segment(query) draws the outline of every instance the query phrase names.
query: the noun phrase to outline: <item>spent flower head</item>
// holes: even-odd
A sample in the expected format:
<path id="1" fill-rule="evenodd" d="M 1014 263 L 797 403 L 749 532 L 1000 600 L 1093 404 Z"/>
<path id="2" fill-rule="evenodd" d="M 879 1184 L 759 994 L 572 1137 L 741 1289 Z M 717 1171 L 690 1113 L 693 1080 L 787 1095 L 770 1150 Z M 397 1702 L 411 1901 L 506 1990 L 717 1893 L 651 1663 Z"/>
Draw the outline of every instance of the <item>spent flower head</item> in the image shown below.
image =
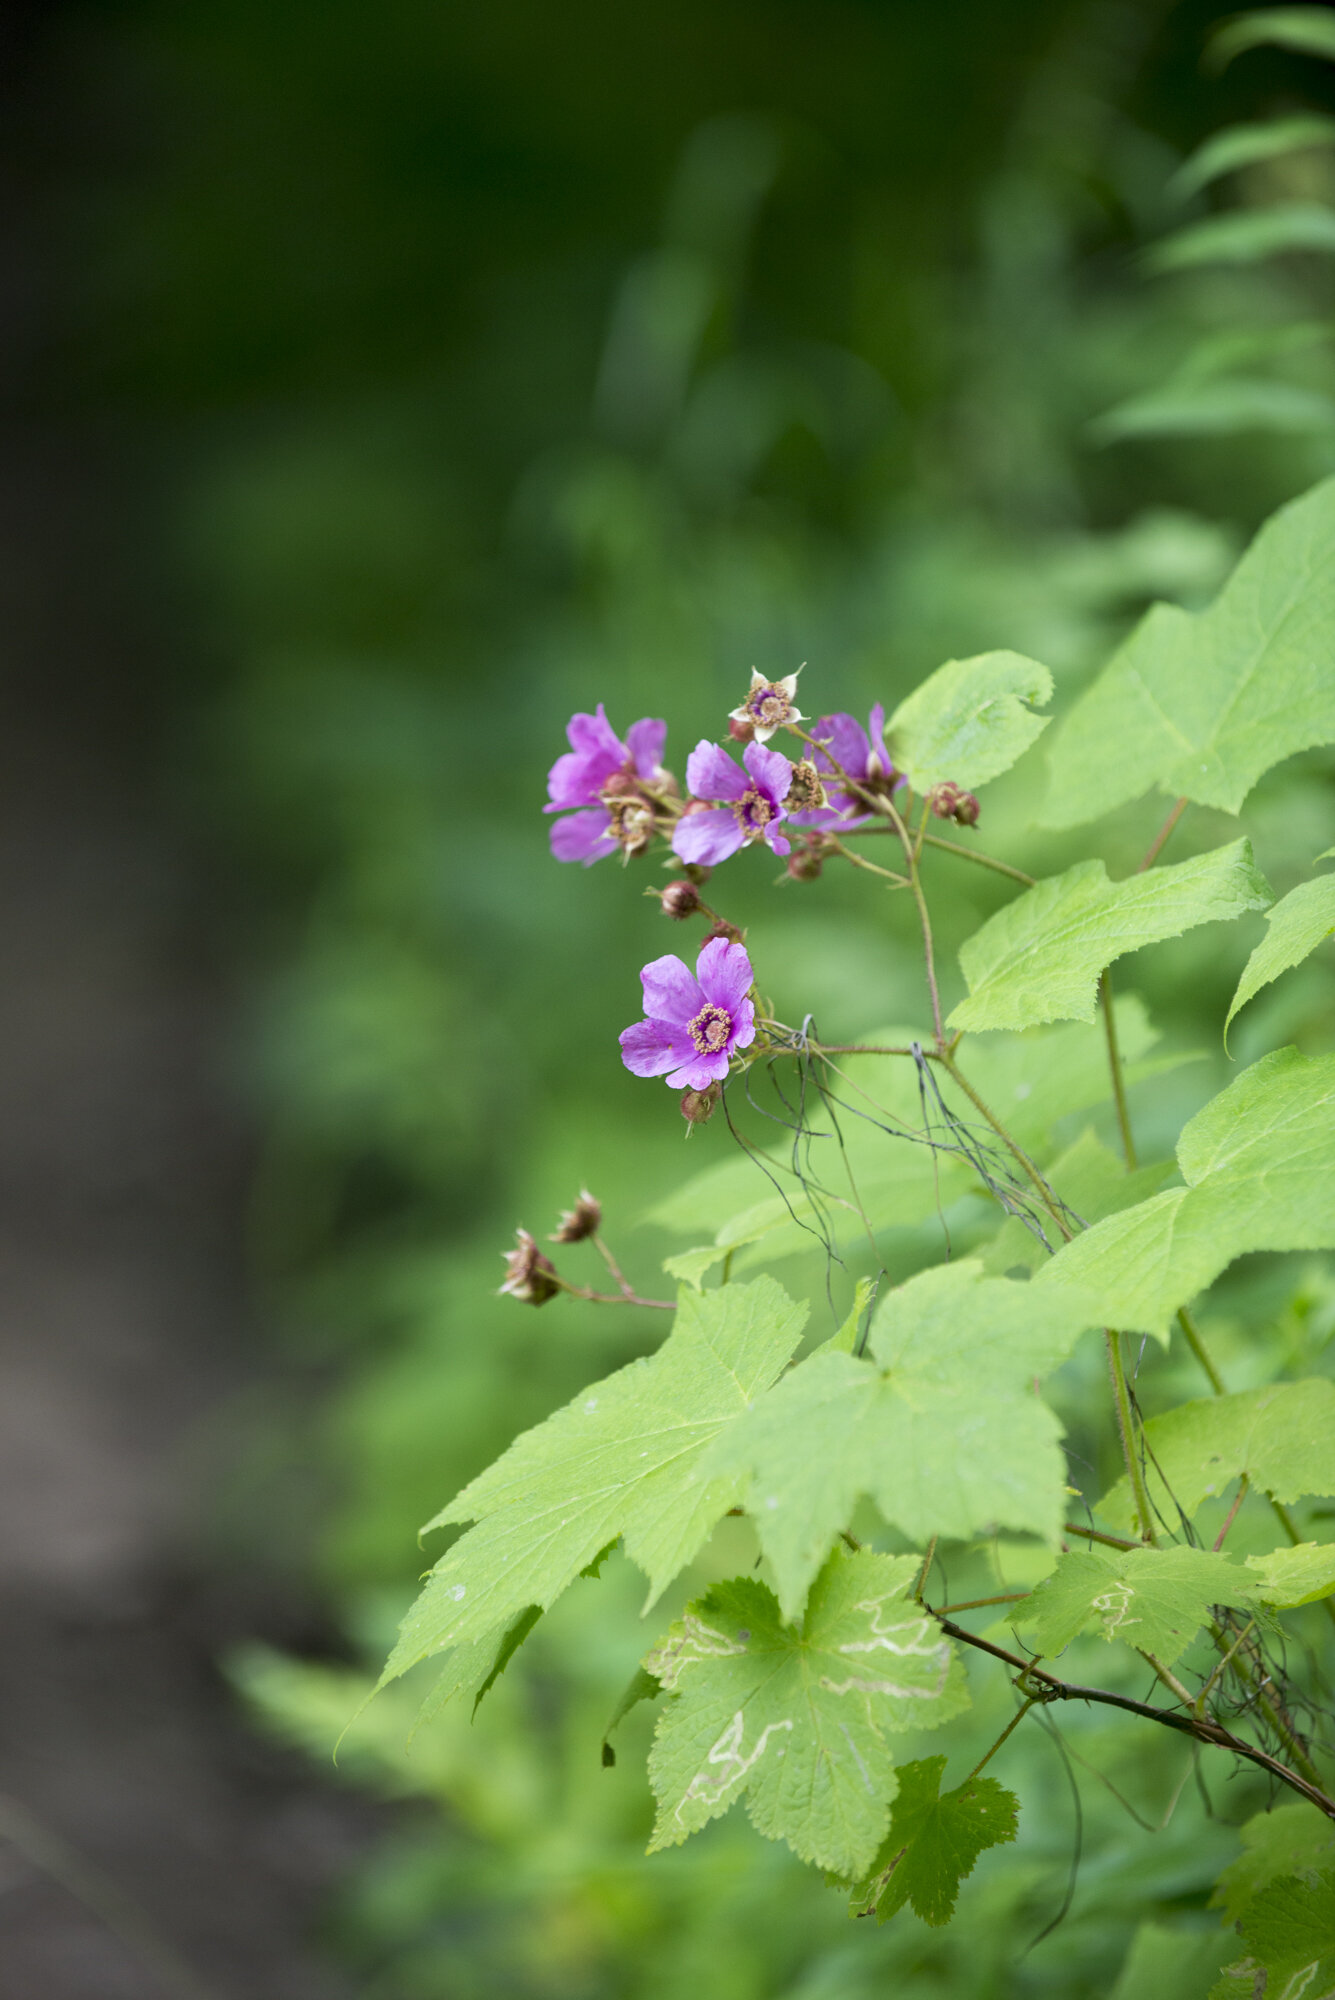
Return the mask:
<path id="1" fill-rule="evenodd" d="M 546 812 L 567 814 L 551 828 L 551 849 L 556 859 L 589 865 L 621 848 L 626 855 L 640 852 L 651 840 L 656 825 L 655 800 L 676 787 L 661 762 L 667 734 L 664 721 L 645 718 L 632 724 L 624 741 L 615 734 L 600 702 L 595 714 L 576 713 L 566 729 L 571 750 L 557 759 L 549 773 Z"/>
<path id="2" fill-rule="evenodd" d="M 942 781 L 927 793 L 928 804 L 936 817 L 951 820 L 962 828 L 977 825 L 980 813 L 979 803 L 975 795 L 965 790 L 953 781 Z"/>
<path id="3" fill-rule="evenodd" d="M 664 1075 L 670 1088 L 703 1091 L 726 1076 L 733 1051 L 749 1046 L 755 1038 L 754 1005 L 748 994 L 754 976 L 745 946 L 721 937 L 709 940 L 699 954 L 694 976 L 679 958 L 667 954 L 644 967 L 641 974 L 645 1020 L 626 1029 L 619 1038 L 624 1066 L 643 1078 Z"/>
<path id="4" fill-rule="evenodd" d="M 602 1216 L 601 1204 L 587 1189 L 583 1189 L 573 1207 L 561 1214 L 556 1231 L 548 1239 L 556 1243 L 569 1244 L 582 1241 L 596 1234 L 601 1224 Z"/>
<path id="5" fill-rule="evenodd" d="M 762 841 L 778 855 L 787 856 L 790 843 L 777 830 L 787 814 L 786 802 L 792 785 L 794 768 L 789 759 L 754 742 L 743 750 L 743 770 L 718 746 L 703 739 L 687 759 L 687 783 L 691 798 L 673 833 L 673 850 L 686 862 L 711 865 L 725 860 L 747 844 Z"/>
<path id="6" fill-rule="evenodd" d="M 501 1253 L 506 1263 L 506 1277 L 499 1289 L 500 1293 L 507 1293 L 522 1301 L 540 1305 L 555 1295 L 561 1288 L 556 1278 L 555 1265 L 538 1249 L 535 1239 L 527 1230 L 516 1229 L 516 1247 L 511 1251 Z"/>
<path id="7" fill-rule="evenodd" d="M 730 712 L 730 732 L 736 740 L 749 741 L 753 737 L 763 743 L 781 726 L 805 719 L 796 706 L 796 693 L 799 670 L 774 681 L 753 669 L 749 691 L 743 703 Z"/>
<path id="8" fill-rule="evenodd" d="M 790 811 L 790 816 L 798 824 L 821 827 L 848 826 L 851 820 L 868 815 L 865 801 L 839 785 L 841 775 L 853 781 L 865 792 L 890 793 L 906 781 L 895 768 L 884 741 L 885 709 L 879 702 L 871 710 L 868 729 L 864 729 L 854 716 L 843 711 L 821 717 L 812 725 L 810 733 L 820 747 L 813 749 L 813 762 L 825 781 L 826 802 L 815 808 Z"/>

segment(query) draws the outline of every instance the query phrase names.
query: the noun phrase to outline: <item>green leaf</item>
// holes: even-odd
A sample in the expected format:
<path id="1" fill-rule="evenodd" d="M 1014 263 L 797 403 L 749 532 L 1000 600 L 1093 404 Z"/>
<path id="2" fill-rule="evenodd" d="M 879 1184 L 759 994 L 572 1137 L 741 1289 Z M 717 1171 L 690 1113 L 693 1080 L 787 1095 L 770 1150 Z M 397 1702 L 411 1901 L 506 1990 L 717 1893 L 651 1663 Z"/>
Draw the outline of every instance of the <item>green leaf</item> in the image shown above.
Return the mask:
<path id="1" fill-rule="evenodd" d="M 1264 526 L 1213 605 L 1197 614 L 1166 603 L 1152 606 L 1100 675 L 1052 733 L 1048 752 L 1050 787 L 1043 817 L 1048 826 L 1085 824 L 1154 788 L 1234 813 L 1263 772 L 1297 751 L 1335 738 L 1335 479 L 1328 479 L 1280 511 Z"/>
<path id="2" fill-rule="evenodd" d="M 839 1130 L 827 1108 L 813 1099 L 802 1173 L 826 1193 L 811 1193 L 794 1171 L 791 1143 L 760 1158 L 736 1153 L 689 1181 L 650 1213 L 649 1221 L 699 1240 L 707 1231 L 715 1236 L 714 1261 L 734 1249 L 734 1272 L 823 1245 L 823 1230 L 865 1243 L 861 1210 L 875 1229 L 914 1227 L 981 1185 L 963 1154 L 937 1151 L 922 1142 L 923 1114 L 917 1070 L 909 1057 L 841 1059 L 832 1083 L 847 1109 L 839 1114 Z M 981 1037 L 969 1048 L 969 1078 L 1024 1148 L 1041 1157 L 1050 1149 L 1057 1121 L 1105 1100 L 1111 1093 L 1103 1028 L 1062 1024 L 1015 1035 Z M 1128 1086 L 1196 1058 L 1191 1053 L 1151 1054 L 1157 1037 L 1137 996 L 1124 994 L 1114 1003 Z M 975 1127 L 978 1114 L 948 1078 L 938 1073 L 936 1081 L 954 1116 Z M 931 1045 L 926 1030 L 892 1027 L 867 1036 L 872 1045 L 907 1046 L 915 1039 Z"/>
<path id="3" fill-rule="evenodd" d="M 1335 930 L 1335 874 L 1311 879 L 1287 894 L 1266 913 L 1267 935 L 1248 960 L 1225 1020 L 1225 1039 L 1234 1016 L 1263 987 L 1303 960 Z"/>
<path id="4" fill-rule="evenodd" d="M 1278 1878 L 1329 1865 L 1335 1858 L 1335 1826 L 1313 1807 L 1303 1802 L 1278 1805 L 1253 1817 L 1239 1829 L 1244 1852 L 1220 1874 L 1210 1905 L 1224 1908 L 1226 1922 L 1234 1924 L 1254 1897 Z"/>
<path id="5" fill-rule="evenodd" d="M 1032 1285 L 984 1276 L 976 1259 L 925 1270 L 881 1299 L 873 1320 L 865 1360 L 836 1352 L 813 1356 L 784 1377 L 713 1449 L 700 1475 L 750 1473 L 746 1505 L 773 1570 L 783 1614 L 794 1617 L 835 1536 L 848 1524 L 860 1495 L 870 1495 L 887 1522 L 915 1541 L 937 1534 L 965 1540 L 997 1524 L 1054 1539 L 1059 1531 L 1066 1478 L 1058 1420 L 1033 1392 L 1033 1378 L 1066 1357 L 1089 1318 L 1054 1291 L 1039 1300 Z"/>
<path id="6" fill-rule="evenodd" d="M 1061 1652 L 1086 1626 L 1097 1621 L 1104 1639 L 1119 1639 L 1171 1666 L 1207 1619 L 1212 1605 L 1249 1606 L 1258 1599 L 1257 1581 L 1244 1568 L 1224 1556 L 1187 1546 L 1164 1549 L 1138 1548 L 1126 1551 L 1084 1550 L 1063 1554 L 1055 1570 L 1026 1598 L 1009 1610 L 1009 1622 L 1033 1629 L 1038 1652 L 1050 1658 Z"/>
<path id="7" fill-rule="evenodd" d="M 1000 910 L 960 948 L 960 961 L 971 995 L 954 1009 L 948 1025 L 961 1030 L 1019 1029 L 1062 1018 L 1094 1019 L 1099 975 L 1117 957 L 1206 922 L 1234 917 L 1270 903 L 1269 887 L 1254 867 L 1250 842 L 1244 838 L 1175 866 L 1145 870 L 1120 883 L 1110 882 L 1102 860 L 1090 859 L 1036 885 Z"/>
<path id="8" fill-rule="evenodd" d="M 1277 47 L 1335 61 L 1335 19 L 1326 6 L 1277 7 L 1238 15 L 1216 28 L 1207 45 L 1206 58 L 1212 68 L 1221 69 L 1241 54 L 1261 46 Z"/>
<path id="9" fill-rule="evenodd" d="M 1335 1546 L 1315 1543 L 1302 1543 L 1278 1548 L 1265 1555 L 1250 1555 L 1245 1558 L 1246 1566 L 1257 1574 L 1259 1599 L 1275 1609 L 1291 1609 L 1319 1600 L 1335 1592 Z"/>
<path id="10" fill-rule="evenodd" d="M 1175 1161 L 1157 1162 L 1128 1173 L 1123 1160 L 1105 1145 L 1089 1126 L 1045 1171 L 1045 1178 L 1074 1217 L 1087 1225 L 1142 1201 L 1159 1190 L 1165 1180 L 1177 1171 Z M 1005 1275 L 1019 1265 L 1033 1272 L 1047 1261 L 1048 1252 L 1016 1216 L 1006 1221 L 983 1255 L 983 1266 L 989 1275 Z"/>
<path id="11" fill-rule="evenodd" d="M 1009 769 L 1047 726 L 1049 718 L 1037 716 L 1031 710 L 1050 701 L 1054 686 L 1048 669 L 1032 659 L 1006 650 L 945 663 L 898 706 L 890 720 L 886 742 L 897 767 L 907 773 L 915 790 L 923 792 L 948 779 L 967 787 L 978 787 Z"/>
<path id="12" fill-rule="evenodd" d="M 1161 274 L 1211 263 L 1249 264 L 1289 252 L 1335 253 L 1335 210 L 1310 202 L 1291 202 L 1231 211 L 1194 222 L 1155 243 L 1143 256 L 1147 269 Z"/>
<path id="13" fill-rule="evenodd" d="M 850 1878 L 864 1873 L 882 1839 L 896 1786 L 888 1735 L 941 1725 L 969 1704 L 965 1677 L 938 1625 L 906 1597 L 922 1558 L 863 1553 L 831 1556 L 814 1585 L 801 1627 L 783 1623 L 774 1595 L 752 1578 L 720 1584 L 694 1603 L 645 1663 L 672 1696 L 659 1720 L 648 1769 L 659 1808 L 650 1851 L 679 1843 L 745 1795 L 752 1824 L 767 1838 L 785 1840 L 801 1858 Z"/>
<path id="14" fill-rule="evenodd" d="M 1251 1484 L 1287 1506 L 1305 1495 L 1335 1496 L 1335 1385 L 1321 1377 L 1187 1402 L 1145 1424 L 1146 1477 L 1151 1503 L 1170 1514 L 1178 1506 L 1192 1518 L 1206 1499 L 1221 1496 L 1232 1481 L 1246 1474 Z M 1129 1483 L 1123 1477 L 1099 1503 L 1099 1515 L 1115 1527 L 1130 1529 L 1136 1517 Z"/>
<path id="15" fill-rule="evenodd" d="M 1250 1251 L 1335 1248 L 1335 1057 L 1308 1059 L 1292 1048 L 1273 1053 L 1250 1067 L 1188 1122 L 1178 1141 L 1178 1161 L 1187 1184 L 1109 1217 L 1062 1247 L 1034 1279 L 1035 1286 L 1084 1291 L 1089 1302 L 1101 1301 L 1105 1324 L 1167 1338 L 1172 1315 L 1240 1255 Z"/>
<path id="16" fill-rule="evenodd" d="M 1107 445 L 1127 439 L 1186 436 L 1229 436 L 1253 430 L 1303 434 L 1335 425 L 1335 399 L 1315 390 L 1266 377 L 1237 375 L 1175 383 L 1122 401 L 1092 421 L 1088 428 L 1093 442 Z"/>
<path id="17" fill-rule="evenodd" d="M 718 1245 L 706 1245 L 672 1255 L 663 1260 L 662 1267 L 666 1274 L 699 1290 L 703 1289 L 702 1281 L 711 1268 L 721 1262 L 726 1250 Z"/>
<path id="18" fill-rule="evenodd" d="M 609 1375 L 517 1441 L 427 1526 L 476 1521 L 439 1561 L 404 1623 L 380 1685 L 427 1656 L 492 1635 L 533 1603 L 546 1608 L 612 1539 L 622 1537 L 628 1554 L 650 1577 L 650 1603 L 700 1548 L 718 1520 L 741 1495 L 737 1476 L 694 1481 L 690 1476 L 711 1443 L 771 1382 L 795 1349 L 807 1314 L 770 1278 L 702 1294 L 683 1291 L 672 1332 L 657 1353 Z"/>
<path id="19" fill-rule="evenodd" d="M 1169 192 L 1179 199 L 1187 199 L 1223 175 L 1303 149 L 1335 145 L 1335 120 L 1318 114 L 1306 113 L 1258 123 L 1235 125 L 1213 134 L 1184 161 L 1169 182 Z"/>
<path id="20" fill-rule="evenodd" d="M 1335 1871 L 1325 1869 L 1312 1876 L 1292 1875 L 1278 1878 L 1258 1893 L 1239 1920 L 1242 1935 L 1269 1976 L 1265 1992 L 1276 2000 L 1297 2000 L 1300 1995 L 1311 1995 L 1313 2000 L 1329 1994 L 1335 1979 Z"/>
<path id="21" fill-rule="evenodd" d="M 618 1701 L 604 1731 L 601 1749 L 601 1761 L 604 1768 L 615 1767 L 616 1754 L 610 1740 L 613 1732 L 629 1712 L 643 1701 L 656 1699 L 662 1690 L 660 1680 L 640 1666 L 631 1678 Z"/>
<path id="22" fill-rule="evenodd" d="M 943 1796 L 938 1793 L 947 1758 L 940 1755 L 902 1765 L 888 1833 L 871 1867 L 869 1879 L 852 1893 L 851 1910 L 854 1915 L 875 1912 L 879 1922 L 886 1922 L 909 1901 L 917 1915 L 933 1927 L 947 1924 L 954 1913 L 959 1887 L 986 1849 L 1013 1841 L 1017 1833 L 1018 1799 L 990 1777 L 973 1777 Z"/>
<path id="23" fill-rule="evenodd" d="M 879 1281 L 864 1277 L 857 1280 L 853 1304 L 844 1322 L 835 1334 L 813 1351 L 818 1354 L 829 1353 L 853 1354 L 862 1333 L 864 1316 L 874 1301 Z"/>

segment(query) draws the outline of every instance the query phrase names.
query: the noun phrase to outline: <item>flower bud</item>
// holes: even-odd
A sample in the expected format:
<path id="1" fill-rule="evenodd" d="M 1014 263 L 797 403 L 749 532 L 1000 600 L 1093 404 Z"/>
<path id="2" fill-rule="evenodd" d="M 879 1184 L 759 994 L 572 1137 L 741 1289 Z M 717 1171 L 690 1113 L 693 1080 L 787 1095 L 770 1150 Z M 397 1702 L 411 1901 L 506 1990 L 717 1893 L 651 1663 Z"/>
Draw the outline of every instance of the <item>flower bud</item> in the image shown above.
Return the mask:
<path id="1" fill-rule="evenodd" d="M 744 714 L 730 714 L 728 722 L 728 733 L 731 739 L 743 745 L 752 742 L 755 736 L 755 726 L 753 721 Z"/>
<path id="2" fill-rule="evenodd" d="M 720 937 L 731 943 L 740 944 L 744 943 L 744 933 L 740 928 L 719 917 L 714 921 L 704 940 L 706 944 Z"/>
<path id="3" fill-rule="evenodd" d="M 979 803 L 975 796 L 952 781 L 942 781 L 928 792 L 927 801 L 934 816 L 943 819 L 951 819 L 959 826 L 972 826 L 977 824 L 980 811 Z"/>
<path id="4" fill-rule="evenodd" d="M 818 810 L 827 806 L 827 798 L 820 774 L 814 762 L 805 757 L 794 765 L 788 791 L 783 803 L 787 812 L 792 813 Z"/>
<path id="5" fill-rule="evenodd" d="M 700 909 L 700 899 L 695 883 L 680 878 L 667 884 L 660 895 L 661 907 L 664 914 L 677 921 L 683 920 Z"/>
<path id="6" fill-rule="evenodd" d="M 703 1089 L 689 1089 L 684 1092 L 681 1101 L 681 1114 L 691 1126 L 707 1122 L 713 1115 L 721 1096 L 723 1086 L 718 1082 L 713 1082 Z"/>
<path id="7" fill-rule="evenodd" d="M 516 1248 L 508 1253 L 501 1253 L 506 1264 L 506 1278 L 498 1290 L 522 1301 L 540 1305 L 555 1295 L 559 1288 L 553 1263 L 538 1250 L 535 1240 L 529 1232 L 521 1228 L 516 1230 Z"/>
<path id="8" fill-rule="evenodd" d="M 556 1243 L 575 1243 L 594 1235 L 601 1225 L 602 1213 L 600 1202 L 585 1188 L 572 1209 L 562 1212 L 557 1229 L 548 1239 Z"/>
<path id="9" fill-rule="evenodd" d="M 820 834 L 813 831 L 807 835 L 805 843 L 794 846 L 786 864 L 788 878 L 800 881 L 810 881 L 819 878 L 823 868 L 822 840 Z"/>

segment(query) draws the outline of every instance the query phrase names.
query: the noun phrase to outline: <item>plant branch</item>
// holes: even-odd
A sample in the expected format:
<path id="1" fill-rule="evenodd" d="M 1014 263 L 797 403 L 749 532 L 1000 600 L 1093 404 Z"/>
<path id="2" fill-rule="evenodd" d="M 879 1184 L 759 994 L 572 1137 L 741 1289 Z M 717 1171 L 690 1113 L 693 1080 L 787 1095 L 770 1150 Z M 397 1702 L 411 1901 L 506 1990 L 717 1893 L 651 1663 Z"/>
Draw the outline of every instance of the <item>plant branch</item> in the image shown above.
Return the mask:
<path id="1" fill-rule="evenodd" d="M 883 868 L 848 848 L 835 835 L 827 834 L 826 839 L 828 849 L 839 854 L 857 868 L 877 875 L 887 880 L 896 888 L 910 887 L 909 877 Z"/>
<path id="2" fill-rule="evenodd" d="M 1137 872 L 1145 872 L 1153 865 L 1170 837 L 1189 802 L 1185 795 L 1178 798 L 1170 811 L 1141 863 Z"/>
<path id="3" fill-rule="evenodd" d="M 623 1304 L 672 1311 L 677 1311 L 676 1303 L 642 1297 L 627 1288 L 616 1294 L 605 1294 L 585 1286 L 577 1286 L 557 1274 L 555 1281 L 559 1288 L 569 1296 L 596 1303 Z"/>
<path id="4" fill-rule="evenodd" d="M 1063 1532 L 1077 1534 L 1100 1544 L 1123 1550 L 1129 1550 L 1143 1546 L 1139 1542 L 1082 1525 L 1068 1522 L 1064 1526 Z"/>
<path id="5" fill-rule="evenodd" d="M 1158 1546 L 1140 1459 L 1135 1447 L 1134 1421 L 1121 1350 L 1120 1334 L 1111 1328 L 1104 1330 L 1119 1433 L 1124 1459 L 1135 1500 L 1144 1540 L 1152 1546 Z"/>
<path id="6" fill-rule="evenodd" d="M 1326 1817 L 1335 1821 L 1335 1799 L 1264 1751 L 1235 1736 L 1221 1725 L 1197 1715 L 1162 1709 L 1114 1692 L 1065 1682 L 1035 1664 L 958 1625 L 938 1611 L 933 1613 L 945 1634 L 982 1651 L 1019 1671 L 1021 1693 L 1028 1695 L 1036 1683 L 1042 1690 L 1039 1701 L 1072 1700 L 1111 1706 L 1152 1721 L 1191 1738 L 1227 1750 L 1262 1769 L 1312 1803 Z"/>
<path id="7" fill-rule="evenodd" d="M 1180 1308 L 1176 1316 L 1191 1350 L 1206 1376 L 1215 1395 L 1222 1395 L 1226 1393 L 1224 1381 L 1185 1308 Z"/>
<path id="8" fill-rule="evenodd" d="M 966 1785 L 976 1778 L 991 1760 L 1034 1705 L 1038 1698 L 1030 1695 L 998 1737 L 962 1783 Z"/>
<path id="9" fill-rule="evenodd" d="M 923 830 L 915 841 L 915 849 L 923 845 L 934 847 L 970 861 L 1015 881 L 1026 887 L 1035 886 L 1036 878 L 1024 871 L 989 854 Z M 884 836 L 895 832 L 894 826 L 888 824 L 863 827 L 850 827 L 846 831 L 844 838 Z"/>
<path id="10" fill-rule="evenodd" d="M 1130 1122 L 1122 1066 L 1120 1058 L 1112 993 L 1109 973 L 1106 967 L 1100 975 L 1101 1008 L 1105 1029 L 1113 1093 L 1125 1160 L 1129 1172 L 1135 1172 L 1137 1165 L 1137 1157 Z"/>

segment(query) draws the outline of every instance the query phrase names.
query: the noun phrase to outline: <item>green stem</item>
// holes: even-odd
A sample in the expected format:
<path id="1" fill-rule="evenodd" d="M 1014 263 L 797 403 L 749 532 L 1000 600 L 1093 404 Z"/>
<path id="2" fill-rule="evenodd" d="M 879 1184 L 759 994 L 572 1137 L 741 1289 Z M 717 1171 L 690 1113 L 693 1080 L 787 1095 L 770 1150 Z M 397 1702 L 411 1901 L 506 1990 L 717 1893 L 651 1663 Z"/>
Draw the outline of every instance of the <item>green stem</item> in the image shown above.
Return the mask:
<path id="1" fill-rule="evenodd" d="M 1134 1421 L 1121 1350 L 1121 1335 L 1112 1329 L 1104 1329 L 1119 1433 L 1125 1463 L 1135 1500 L 1143 1537 L 1152 1546 L 1157 1546 L 1147 1490 L 1135 1444 Z"/>
<path id="2" fill-rule="evenodd" d="M 1191 1351 L 1207 1377 L 1215 1395 L 1222 1395 L 1226 1393 L 1224 1381 L 1185 1308 L 1179 1308 L 1177 1318 Z"/>
<path id="3" fill-rule="evenodd" d="M 1034 1705 L 1038 1697 L 1030 1695 L 983 1757 L 963 1781 L 965 1786 L 980 1774 Z"/>
<path id="4" fill-rule="evenodd" d="M 1120 1058 L 1114 1008 L 1109 973 L 1105 967 L 1100 977 L 1100 992 L 1115 1106 L 1128 1172 L 1135 1172 L 1137 1165 L 1137 1157 L 1130 1122 L 1122 1066 Z"/>
<path id="5" fill-rule="evenodd" d="M 827 845 L 830 850 L 840 855 L 857 868 L 870 872 L 886 879 L 895 887 L 900 888 L 910 886 L 908 877 L 880 867 L 847 847 L 835 836 L 827 835 Z"/>
<path id="6" fill-rule="evenodd" d="M 1153 865 L 1167 842 L 1189 802 L 1185 795 L 1177 799 L 1152 843 L 1137 872 L 1145 872 Z"/>
<path id="7" fill-rule="evenodd" d="M 952 1056 L 942 1049 L 937 1058 L 958 1087 L 969 1099 L 1007 1147 L 1035 1188 L 1064 1239 L 1071 1240 L 1071 1231 L 1055 1202 L 1052 1190 L 1035 1164 L 1013 1138 L 959 1069 Z"/>

